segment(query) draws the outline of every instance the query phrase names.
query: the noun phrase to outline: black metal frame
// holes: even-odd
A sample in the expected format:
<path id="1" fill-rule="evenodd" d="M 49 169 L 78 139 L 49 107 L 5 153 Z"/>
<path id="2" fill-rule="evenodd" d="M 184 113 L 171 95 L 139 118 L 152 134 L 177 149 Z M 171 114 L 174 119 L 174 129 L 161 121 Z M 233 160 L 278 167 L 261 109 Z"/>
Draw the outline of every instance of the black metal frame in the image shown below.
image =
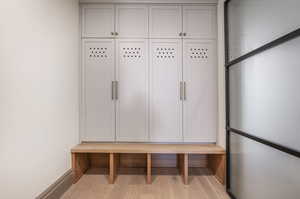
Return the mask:
<path id="1" fill-rule="evenodd" d="M 231 61 L 229 59 L 229 38 L 228 9 L 228 5 L 231 0 L 226 0 L 224 4 L 224 8 L 225 40 L 225 83 L 226 83 L 225 87 L 226 91 L 225 90 L 226 96 L 226 167 L 227 173 L 226 184 L 226 188 L 227 192 L 232 199 L 236 199 L 236 198 L 231 191 L 230 186 L 231 167 L 230 162 L 230 138 L 231 132 L 247 138 L 268 146 L 278 150 L 285 153 L 292 155 L 292 156 L 300 158 L 300 152 L 296 150 L 287 147 L 247 133 L 240 130 L 236 129 L 230 127 L 230 83 L 229 81 L 230 75 L 229 71 L 230 67 L 247 59 L 248 58 L 263 52 L 269 49 L 284 43 L 295 38 L 300 36 L 300 28 L 285 35 L 258 48 L 239 57 Z"/>
<path id="2" fill-rule="evenodd" d="M 240 56 L 240 57 L 228 62 L 226 65 L 227 68 L 241 62 L 246 59 L 255 55 L 262 52 L 279 45 L 295 38 L 299 36 L 300 34 L 300 28 L 287 34 L 277 39 L 262 46 L 244 55 Z"/>
<path id="3" fill-rule="evenodd" d="M 230 68 L 226 67 L 229 62 L 229 39 L 228 10 L 228 4 L 231 0 L 226 0 L 224 4 L 224 21 L 225 41 L 225 91 L 226 117 L 226 165 L 226 171 L 227 175 L 226 180 L 226 189 L 230 196 L 233 198 L 230 193 L 230 144 L 230 132 L 228 128 L 230 125 L 230 117 L 229 119 L 230 113 L 230 108 L 229 89 L 229 69 Z"/>
<path id="4" fill-rule="evenodd" d="M 300 152 L 296 150 L 289 148 L 279 144 L 271 142 L 265 139 L 261 138 L 258 137 L 247 133 L 240 130 L 235 129 L 233 128 L 229 128 L 229 131 L 233 133 L 237 134 L 255 141 L 273 148 L 278 150 L 282 152 L 284 152 L 290 155 L 300 158 Z"/>

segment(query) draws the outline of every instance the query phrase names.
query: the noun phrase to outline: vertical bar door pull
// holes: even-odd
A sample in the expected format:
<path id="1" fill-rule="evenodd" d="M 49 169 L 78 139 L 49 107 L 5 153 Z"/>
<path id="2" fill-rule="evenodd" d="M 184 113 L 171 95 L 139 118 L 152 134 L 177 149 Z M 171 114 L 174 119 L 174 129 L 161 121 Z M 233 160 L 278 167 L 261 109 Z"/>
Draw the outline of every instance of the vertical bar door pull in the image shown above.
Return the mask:
<path id="1" fill-rule="evenodd" d="M 114 100 L 114 81 L 112 81 L 111 86 L 111 99 Z"/>
<path id="2" fill-rule="evenodd" d="M 183 82 L 181 80 L 180 85 L 180 99 L 182 102 L 183 98 Z"/>
<path id="3" fill-rule="evenodd" d="M 184 86 L 183 91 L 183 97 L 184 95 L 183 100 L 186 100 L 186 82 L 183 82 L 183 88 Z"/>
<path id="4" fill-rule="evenodd" d="M 115 81 L 115 100 L 118 100 L 118 81 Z"/>

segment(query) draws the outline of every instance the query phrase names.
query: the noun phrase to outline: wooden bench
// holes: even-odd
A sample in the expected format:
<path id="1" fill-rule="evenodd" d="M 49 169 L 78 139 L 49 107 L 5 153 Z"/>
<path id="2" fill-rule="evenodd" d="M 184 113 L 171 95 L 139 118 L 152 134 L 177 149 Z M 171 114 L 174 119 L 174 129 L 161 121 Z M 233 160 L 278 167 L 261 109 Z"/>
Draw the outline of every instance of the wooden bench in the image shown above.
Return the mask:
<path id="1" fill-rule="evenodd" d="M 120 154 L 128 153 L 139 154 L 145 154 L 147 157 L 147 175 L 146 180 L 148 184 L 152 183 L 152 154 L 177 154 L 178 163 L 180 172 L 183 177 L 184 184 L 188 184 L 189 168 L 189 154 L 198 154 L 207 155 L 208 166 L 212 171 L 218 180 L 223 184 L 225 183 L 225 151 L 222 147 L 212 144 L 163 144 L 119 143 L 84 143 L 78 145 L 71 149 L 72 157 L 72 167 L 74 175 L 74 183 L 76 183 L 86 171 L 89 167 L 88 153 L 105 153 L 109 154 L 109 183 L 113 184 L 116 178 L 118 166 L 118 162 L 117 159 Z"/>

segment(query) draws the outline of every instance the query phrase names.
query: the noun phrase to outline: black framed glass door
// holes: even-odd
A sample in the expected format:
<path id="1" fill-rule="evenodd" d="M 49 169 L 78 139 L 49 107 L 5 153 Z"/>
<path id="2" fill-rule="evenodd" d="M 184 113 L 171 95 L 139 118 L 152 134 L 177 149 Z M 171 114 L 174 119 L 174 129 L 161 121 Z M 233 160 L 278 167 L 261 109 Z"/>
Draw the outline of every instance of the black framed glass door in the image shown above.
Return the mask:
<path id="1" fill-rule="evenodd" d="M 227 189 L 232 198 L 241 199 L 264 199 L 268 198 L 277 199 L 297 199 L 300 194 L 300 174 L 296 171 L 300 171 L 300 36 L 300 1 L 296 0 L 279 1 L 269 0 L 226 0 L 225 5 L 226 71 L 226 100 L 227 148 Z"/>

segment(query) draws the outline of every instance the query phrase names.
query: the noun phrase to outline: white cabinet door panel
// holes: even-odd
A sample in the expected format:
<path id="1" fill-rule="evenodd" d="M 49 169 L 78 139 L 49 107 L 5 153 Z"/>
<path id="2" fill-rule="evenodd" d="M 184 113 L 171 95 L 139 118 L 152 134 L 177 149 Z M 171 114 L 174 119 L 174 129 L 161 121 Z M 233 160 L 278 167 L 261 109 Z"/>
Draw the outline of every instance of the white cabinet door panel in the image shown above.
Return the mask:
<path id="1" fill-rule="evenodd" d="M 114 32 L 114 7 L 115 6 L 111 5 L 87 4 L 89 5 L 83 5 L 82 8 L 82 19 L 81 23 L 82 27 L 82 37 L 112 37 L 111 33 Z"/>
<path id="2" fill-rule="evenodd" d="M 82 141 L 115 141 L 115 104 L 112 98 L 112 90 L 111 86 L 114 79 L 114 41 L 110 39 L 102 40 L 98 39 L 98 40 L 92 39 L 94 40 L 83 40 L 83 54 L 82 58 L 83 62 L 83 105 L 84 113 L 83 122 L 84 126 L 82 134 Z"/>
<path id="3" fill-rule="evenodd" d="M 116 116 L 117 124 L 116 129 L 117 141 L 148 141 L 148 72 L 148 40 L 144 39 L 136 39 L 128 40 L 117 39 L 117 71 L 116 76 L 118 83 L 118 95 Z"/>
<path id="4" fill-rule="evenodd" d="M 187 34 L 184 38 L 195 38 L 208 39 L 212 39 L 216 38 L 216 27 L 217 21 L 216 14 L 216 10 L 215 6 L 183 6 L 183 32 Z"/>
<path id="5" fill-rule="evenodd" d="M 182 7 L 180 6 L 150 6 L 150 16 L 149 20 L 150 28 L 150 37 L 153 38 L 180 38 L 179 33 L 183 32 L 182 31 Z"/>
<path id="6" fill-rule="evenodd" d="M 217 66 L 216 59 L 217 61 L 215 42 L 213 41 L 184 40 L 183 49 L 183 77 L 186 84 L 186 99 L 183 104 L 184 116 L 183 122 L 184 140 L 186 142 L 216 142 L 217 122 L 217 113 L 218 109 L 217 98 Z"/>
<path id="7" fill-rule="evenodd" d="M 182 80 L 182 41 L 179 39 L 165 39 L 161 40 L 150 40 L 150 112 L 150 141 L 169 142 L 179 142 L 183 141 L 182 130 L 182 102 L 180 99 L 180 83 Z"/>
<path id="8" fill-rule="evenodd" d="M 148 6 L 144 5 L 117 5 L 116 8 L 116 32 L 118 33 L 118 37 L 135 38 L 147 38 L 148 36 Z"/>

